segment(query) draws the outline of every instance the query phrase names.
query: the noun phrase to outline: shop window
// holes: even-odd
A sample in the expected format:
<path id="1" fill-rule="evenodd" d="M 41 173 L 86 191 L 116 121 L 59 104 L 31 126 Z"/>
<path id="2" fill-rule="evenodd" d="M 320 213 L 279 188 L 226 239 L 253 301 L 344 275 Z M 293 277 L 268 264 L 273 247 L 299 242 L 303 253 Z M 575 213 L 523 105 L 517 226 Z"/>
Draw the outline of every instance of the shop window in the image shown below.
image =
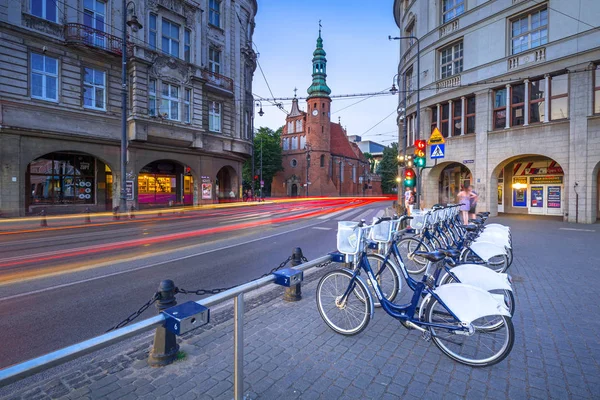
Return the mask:
<path id="1" fill-rule="evenodd" d="M 494 92 L 494 99 L 493 103 L 494 107 L 493 112 L 493 124 L 494 129 L 501 129 L 505 128 L 506 124 L 506 102 L 507 88 L 496 90 Z"/>
<path id="2" fill-rule="evenodd" d="M 465 115 L 466 123 L 465 132 L 468 134 L 475 133 L 475 107 L 476 103 L 475 96 L 471 96 L 466 99 L 466 111 Z"/>
<path id="3" fill-rule="evenodd" d="M 544 121 L 545 113 L 545 79 L 540 79 L 538 80 L 534 80 L 529 83 L 529 123 L 538 123 Z"/>
<path id="4" fill-rule="evenodd" d="M 550 114 L 551 120 L 567 119 L 569 115 L 568 104 L 568 77 L 567 73 L 562 75 L 554 76 L 551 79 L 551 87 Z"/>
<path id="5" fill-rule="evenodd" d="M 524 110 L 525 104 L 525 84 L 521 83 L 522 84 L 513 85 L 511 88 L 511 126 L 523 125 L 525 120 Z"/>

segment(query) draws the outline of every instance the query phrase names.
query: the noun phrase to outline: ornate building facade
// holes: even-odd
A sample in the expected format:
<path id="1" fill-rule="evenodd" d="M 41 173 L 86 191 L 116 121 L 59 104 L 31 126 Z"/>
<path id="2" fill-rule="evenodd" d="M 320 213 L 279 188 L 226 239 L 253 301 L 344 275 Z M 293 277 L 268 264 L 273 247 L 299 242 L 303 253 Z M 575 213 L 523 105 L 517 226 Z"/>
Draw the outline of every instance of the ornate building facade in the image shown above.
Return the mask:
<path id="1" fill-rule="evenodd" d="M 428 157 L 427 168 L 423 171 L 422 206 L 428 207 L 437 203 L 456 202 L 456 195 L 462 186 L 471 184 L 479 194 L 478 209 L 505 213 L 561 216 L 569 222 L 592 223 L 600 218 L 600 33 L 595 15 L 600 15 L 600 3 L 583 1 L 465 0 L 395 0 L 393 13 L 401 37 L 418 37 L 419 43 L 412 38 L 400 40 L 399 80 L 408 95 L 400 94 L 401 109 L 406 107 L 407 144 L 411 147 L 416 138 L 427 139 L 436 126 L 445 138 L 445 158 L 435 161 Z M 416 130 L 417 93 L 420 93 L 420 133 Z"/>
<path id="2" fill-rule="evenodd" d="M 306 111 L 300 110 L 297 97 L 293 99 L 291 110 L 287 117 L 282 136 L 283 166 L 284 170 L 275 175 L 271 188 L 273 196 L 361 196 L 381 193 L 380 179 L 375 175 L 370 174 L 368 161 L 355 143 L 349 141 L 345 130 L 341 125 L 330 122 L 331 110 L 331 91 L 326 82 L 326 53 L 323 48 L 323 42 L 320 31 L 313 57 L 312 85 L 307 90 Z"/>
<path id="3" fill-rule="evenodd" d="M 242 163 L 252 154 L 251 136 L 253 113 L 252 80 L 257 57 L 251 46 L 257 0 L 133 0 L 122 10 L 122 2 L 109 0 L 0 0 L 0 212 L 4 215 L 24 215 L 45 209 L 49 213 L 78 212 L 88 207 L 92 210 L 108 210 L 119 204 L 121 174 L 126 173 L 128 206 L 147 207 L 171 204 L 189 205 L 217 202 L 221 197 L 240 196 Z M 127 93 L 127 171 L 120 171 L 122 90 Z M 123 13 L 132 27 L 141 22 L 140 30 L 127 29 L 127 85 L 122 86 Z"/>

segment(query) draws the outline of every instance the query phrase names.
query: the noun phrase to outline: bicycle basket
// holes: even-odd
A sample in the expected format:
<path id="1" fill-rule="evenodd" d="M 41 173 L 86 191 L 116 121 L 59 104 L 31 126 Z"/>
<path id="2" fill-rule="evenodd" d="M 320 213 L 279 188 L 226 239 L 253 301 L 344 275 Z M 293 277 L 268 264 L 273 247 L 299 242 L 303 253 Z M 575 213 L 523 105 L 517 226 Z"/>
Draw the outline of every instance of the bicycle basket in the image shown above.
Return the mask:
<path id="1" fill-rule="evenodd" d="M 423 229 L 426 223 L 427 215 L 429 215 L 425 212 L 419 211 L 412 211 L 414 212 L 410 215 L 413 217 L 410 223 L 411 228 L 418 230 L 419 230 Z"/>
<path id="2" fill-rule="evenodd" d="M 363 230 L 358 226 L 359 222 L 347 221 L 338 221 L 337 242 L 337 247 L 339 252 L 346 254 L 356 254 L 360 251 L 362 240 Z"/>
<path id="3" fill-rule="evenodd" d="M 392 221 L 383 221 L 378 224 L 373 225 L 370 234 L 370 238 L 375 241 L 380 242 L 388 242 L 391 240 L 392 230 L 393 226 Z M 373 223 L 377 222 L 377 218 L 373 218 Z"/>

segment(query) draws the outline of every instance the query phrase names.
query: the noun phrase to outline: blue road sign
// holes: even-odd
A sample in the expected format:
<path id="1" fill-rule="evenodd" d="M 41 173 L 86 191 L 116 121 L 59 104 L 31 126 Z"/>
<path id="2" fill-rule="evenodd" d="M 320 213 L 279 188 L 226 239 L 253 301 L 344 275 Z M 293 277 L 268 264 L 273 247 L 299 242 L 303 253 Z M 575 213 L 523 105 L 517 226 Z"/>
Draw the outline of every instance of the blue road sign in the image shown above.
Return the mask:
<path id="1" fill-rule="evenodd" d="M 444 158 L 445 154 L 445 144 L 435 144 L 437 145 L 432 145 L 430 148 L 430 157 L 431 159 L 435 159 Z"/>

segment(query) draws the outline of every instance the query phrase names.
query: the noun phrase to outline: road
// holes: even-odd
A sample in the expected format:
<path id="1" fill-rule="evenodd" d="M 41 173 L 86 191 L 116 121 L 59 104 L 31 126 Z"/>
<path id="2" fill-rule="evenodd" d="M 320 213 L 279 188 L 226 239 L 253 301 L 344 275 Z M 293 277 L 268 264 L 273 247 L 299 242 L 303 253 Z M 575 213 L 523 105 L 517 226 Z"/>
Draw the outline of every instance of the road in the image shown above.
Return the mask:
<path id="1" fill-rule="evenodd" d="M 150 299 L 163 279 L 172 279 L 177 286 L 189 290 L 230 287 L 255 279 L 285 261 L 295 247 L 301 247 L 308 260 L 335 250 L 337 221 L 370 218 L 392 204 L 388 201 L 357 198 L 276 203 L 189 212 L 182 216 L 176 215 L 111 222 L 110 218 L 92 218 L 98 222 L 86 226 L 56 219 L 46 228 L 35 227 L 30 221 L 17 226 L 0 226 L 0 369 L 101 334 L 136 310 Z M 139 317 L 146 318 L 156 314 L 156 310 L 152 307 Z M 197 300 L 199 296 L 186 296 L 185 300 Z"/>

